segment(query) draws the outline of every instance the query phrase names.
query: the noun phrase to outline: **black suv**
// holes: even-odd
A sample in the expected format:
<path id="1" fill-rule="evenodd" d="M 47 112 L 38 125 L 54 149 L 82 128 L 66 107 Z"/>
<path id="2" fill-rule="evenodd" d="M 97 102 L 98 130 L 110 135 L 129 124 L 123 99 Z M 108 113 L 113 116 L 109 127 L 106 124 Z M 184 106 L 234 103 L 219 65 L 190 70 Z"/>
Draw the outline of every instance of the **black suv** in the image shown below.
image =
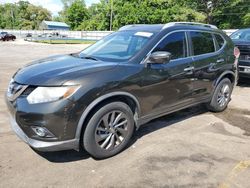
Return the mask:
<path id="1" fill-rule="evenodd" d="M 196 23 L 178 22 L 164 25 L 130 25 L 122 27 L 118 32 L 113 33 L 79 53 L 49 57 L 29 64 L 15 73 L 9 85 L 6 100 L 12 116 L 12 127 L 19 137 L 26 142 L 33 148 L 43 151 L 50 151 L 70 149 L 78 149 L 82 147 L 95 158 L 104 158 L 112 156 L 123 150 L 128 143 L 135 129 L 155 118 L 201 103 L 206 103 L 209 109 L 216 112 L 223 111 L 228 105 L 234 84 L 237 59 L 234 54 L 234 46 L 230 38 L 214 26 Z"/>
<path id="2" fill-rule="evenodd" d="M 235 32 L 230 36 L 234 43 L 239 49 L 240 50 L 239 65 L 239 77 L 245 77 L 250 78 L 250 29 L 241 29 Z"/>

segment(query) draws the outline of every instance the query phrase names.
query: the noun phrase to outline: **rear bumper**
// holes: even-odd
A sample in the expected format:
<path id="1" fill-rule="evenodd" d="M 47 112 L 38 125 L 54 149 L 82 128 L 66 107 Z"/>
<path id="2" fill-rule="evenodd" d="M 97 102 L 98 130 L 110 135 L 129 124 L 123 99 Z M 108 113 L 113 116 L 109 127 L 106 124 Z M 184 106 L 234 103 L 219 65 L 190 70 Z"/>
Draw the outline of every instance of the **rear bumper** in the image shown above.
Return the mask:
<path id="1" fill-rule="evenodd" d="M 63 141 L 49 142 L 42 141 L 29 138 L 22 130 L 18 125 L 16 121 L 15 121 L 12 116 L 10 119 L 12 128 L 19 138 L 36 150 L 41 151 L 56 151 L 72 149 L 78 150 L 79 148 L 79 140 L 75 139 Z"/>

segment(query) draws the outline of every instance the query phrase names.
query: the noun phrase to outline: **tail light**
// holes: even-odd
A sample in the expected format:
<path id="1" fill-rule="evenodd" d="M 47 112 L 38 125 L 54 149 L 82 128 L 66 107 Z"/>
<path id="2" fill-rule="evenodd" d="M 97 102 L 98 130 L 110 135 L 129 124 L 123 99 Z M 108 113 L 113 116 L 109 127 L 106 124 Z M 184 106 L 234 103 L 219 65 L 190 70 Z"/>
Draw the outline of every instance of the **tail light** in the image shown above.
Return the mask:
<path id="1" fill-rule="evenodd" d="M 234 64 L 237 66 L 238 64 L 238 60 L 240 56 L 240 51 L 238 47 L 234 47 L 234 55 L 236 59 L 235 60 Z"/>
<path id="2" fill-rule="evenodd" d="M 234 47 L 234 56 L 237 58 L 239 58 L 240 54 L 240 51 L 238 47 Z"/>

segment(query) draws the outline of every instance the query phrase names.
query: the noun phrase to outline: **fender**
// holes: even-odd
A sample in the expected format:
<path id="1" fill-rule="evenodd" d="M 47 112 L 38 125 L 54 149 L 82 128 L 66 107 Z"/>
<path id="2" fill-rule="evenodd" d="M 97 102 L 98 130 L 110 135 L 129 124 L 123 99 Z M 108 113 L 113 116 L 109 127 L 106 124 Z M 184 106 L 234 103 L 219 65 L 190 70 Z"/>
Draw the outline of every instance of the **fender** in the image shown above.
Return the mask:
<path id="1" fill-rule="evenodd" d="M 234 77 L 234 83 L 236 80 L 236 76 L 234 72 L 232 71 L 226 71 L 224 72 L 218 77 L 214 83 L 214 88 L 218 85 L 220 81 L 225 75 L 230 74 Z"/>
<path id="2" fill-rule="evenodd" d="M 135 119 L 135 123 L 137 123 L 138 117 L 140 115 L 141 109 L 140 111 L 140 106 L 139 102 L 135 96 L 127 92 L 113 92 L 100 96 L 102 97 L 99 97 L 90 103 L 84 111 L 83 114 L 82 114 L 77 126 L 75 137 L 79 142 L 80 140 L 81 132 L 83 124 L 87 116 L 93 108 L 101 102 L 111 97 L 118 96 L 125 96 L 129 97 L 135 101 L 138 113 L 138 115 L 135 114 L 134 119 Z"/>

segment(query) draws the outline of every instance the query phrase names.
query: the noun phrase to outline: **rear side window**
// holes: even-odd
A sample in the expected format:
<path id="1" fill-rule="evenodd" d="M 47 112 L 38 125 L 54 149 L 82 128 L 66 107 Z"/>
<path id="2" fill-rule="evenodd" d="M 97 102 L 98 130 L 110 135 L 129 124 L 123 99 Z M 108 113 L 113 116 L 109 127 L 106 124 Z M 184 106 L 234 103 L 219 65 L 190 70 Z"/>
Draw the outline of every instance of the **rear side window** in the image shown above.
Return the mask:
<path id="1" fill-rule="evenodd" d="M 217 42 L 219 48 L 217 49 L 221 49 L 225 42 L 225 41 L 220 35 L 216 34 L 215 33 L 215 38 Z"/>
<path id="2" fill-rule="evenodd" d="M 174 59 L 183 58 L 187 56 L 187 52 L 186 41 L 185 32 L 176 32 L 169 35 L 161 41 L 158 45 L 153 51 L 166 51 L 171 53 L 172 54 L 172 58 L 170 59 Z"/>
<path id="3" fill-rule="evenodd" d="M 194 56 L 195 55 L 199 55 L 208 53 L 215 52 L 215 48 L 212 34 L 205 32 L 194 31 L 190 32 L 190 33 L 193 49 Z"/>

